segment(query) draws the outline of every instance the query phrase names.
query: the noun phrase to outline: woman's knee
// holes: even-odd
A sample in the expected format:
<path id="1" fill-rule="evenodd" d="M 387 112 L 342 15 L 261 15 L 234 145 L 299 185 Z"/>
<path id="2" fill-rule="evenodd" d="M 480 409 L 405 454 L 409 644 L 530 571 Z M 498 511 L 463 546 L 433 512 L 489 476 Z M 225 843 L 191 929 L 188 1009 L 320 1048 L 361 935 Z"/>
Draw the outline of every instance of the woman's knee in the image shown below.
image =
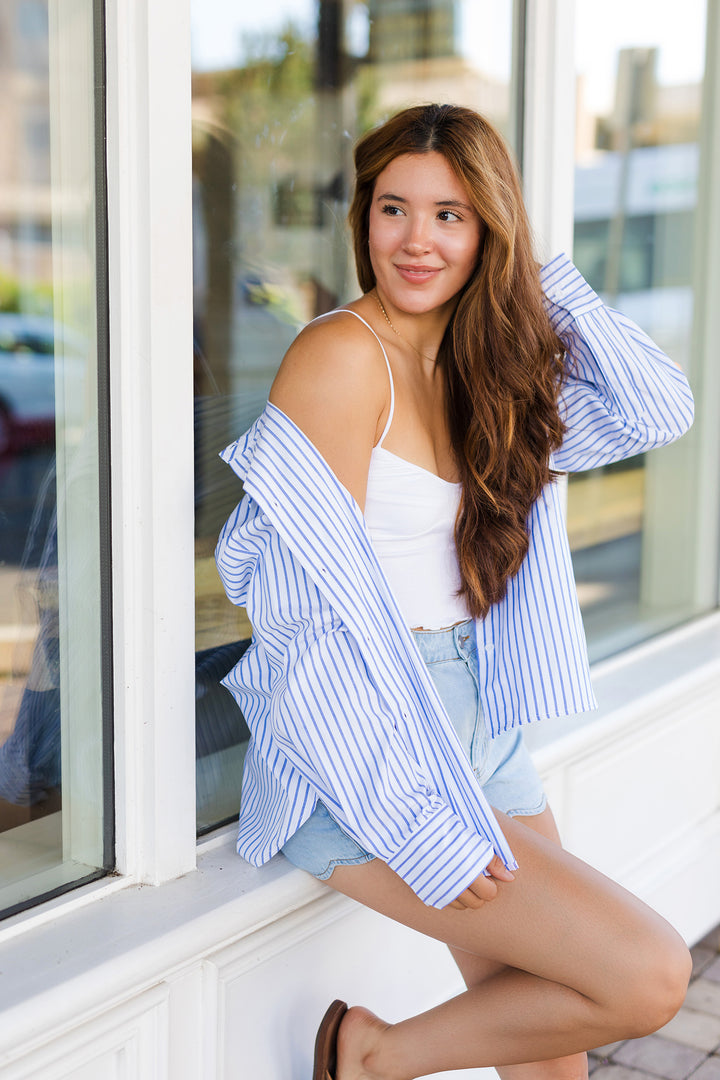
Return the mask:
<path id="1" fill-rule="evenodd" d="M 684 1002 L 692 969 L 692 961 L 689 951 L 679 935 L 675 935 L 671 946 L 666 943 L 662 951 L 651 963 L 647 981 L 652 988 L 648 1010 L 651 1030 L 656 1030 L 671 1020 L 676 1014 Z"/>
<path id="2" fill-rule="evenodd" d="M 676 932 L 666 925 L 662 932 L 644 944 L 641 956 L 636 962 L 630 972 L 625 972 L 624 984 L 618 987 L 616 1011 L 621 1021 L 629 1026 L 624 1037 L 641 1037 L 657 1030 L 670 1021 L 682 1006 L 686 994 L 692 966 L 689 950 Z"/>

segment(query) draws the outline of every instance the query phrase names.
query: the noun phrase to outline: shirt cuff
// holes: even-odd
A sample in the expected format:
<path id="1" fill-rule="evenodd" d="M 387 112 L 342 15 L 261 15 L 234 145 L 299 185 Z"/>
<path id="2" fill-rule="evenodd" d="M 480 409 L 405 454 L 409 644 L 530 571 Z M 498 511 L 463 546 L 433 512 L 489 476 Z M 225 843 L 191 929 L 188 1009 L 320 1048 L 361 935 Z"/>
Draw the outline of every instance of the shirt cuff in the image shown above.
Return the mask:
<path id="1" fill-rule="evenodd" d="M 574 317 L 578 317 L 603 305 L 602 301 L 585 280 L 564 252 L 557 256 L 542 268 L 540 275 L 540 282 L 549 305 L 549 314 L 553 317 L 552 307 L 556 306 Z"/>
<path id="2" fill-rule="evenodd" d="M 424 818 L 399 850 L 388 860 L 388 864 L 413 890 L 425 904 L 438 908 L 444 907 L 459 896 L 484 870 L 495 854 L 490 841 L 462 823 L 449 807 L 445 805 Z"/>

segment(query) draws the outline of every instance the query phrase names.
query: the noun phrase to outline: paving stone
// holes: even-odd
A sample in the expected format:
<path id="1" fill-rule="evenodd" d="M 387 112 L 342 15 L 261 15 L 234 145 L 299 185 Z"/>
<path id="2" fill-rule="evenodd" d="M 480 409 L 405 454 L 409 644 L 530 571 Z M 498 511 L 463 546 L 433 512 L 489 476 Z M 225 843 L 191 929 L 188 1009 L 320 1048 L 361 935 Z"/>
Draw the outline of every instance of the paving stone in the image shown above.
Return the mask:
<path id="1" fill-rule="evenodd" d="M 720 1045 L 720 1016 L 715 1016 L 702 1012 L 698 1012 L 683 1006 L 676 1016 L 657 1033 L 669 1039 L 694 1048 L 710 1052 Z"/>
<path id="2" fill-rule="evenodd" d="M 720 983 L 702 977 L 693 981 L 688 990 L 685 1001 L 685 1005 L 694 1010 L 720 1016 Z"/>
<path id="3" fill-rule="evenodd" d="M 707 1059 L 703 1065 L 695 1072 L 691 1074 L 691 1080 L 720 1080 L 720 1057 L 714 1056 Z"/>
<path id="4" fill-rule="evenodd" d="M 707 946 L 697 945 L 691 951 L 691 955 L 693 964 L 692 969 L 692 977 L 694 978 L 701 974 L 708 965 L 715 959 L 717 954 L 715 950 Z"/>
<path id="5" fill-rule="evenodd" d="M 593 1080 L 658 1080 L 654 1077 L 650 1074 L 638 1070 L 610 1064 L 611 1065 L 603 1065 L 593 1072 Z"/>
<path id="6" fill-rule="evenodd" d="M 697 944 L 700 946 L 711 948 L 716 953 L 720 952 L 720 925 L 711 931 L 702 939 Z"/>
<path id="7" fill-rule="evenodd" d="M 716 982 L 720 982 L 720 958 L 716 958 L 703 972 L 703 977 Z"/>
<path id="8" fill-rule="evenodd" d="M 630 1041 L 621 1047 L 613 1057 L 613 1063 L 639 1068 L 665 1080 L 684 1080 L 706 1059 L 706 1051 L 696 1049 L 657 1035 L 651 1035 L 644 1038 Z"/>
<path id="9" fill-rule="evenodd" d="M 618 1041 L 589 1051 L 589 1056 L 602 1059 L 606 1059 L 612 1056 L 617 1049 L 624 1045 L 624 1041 Z"/>

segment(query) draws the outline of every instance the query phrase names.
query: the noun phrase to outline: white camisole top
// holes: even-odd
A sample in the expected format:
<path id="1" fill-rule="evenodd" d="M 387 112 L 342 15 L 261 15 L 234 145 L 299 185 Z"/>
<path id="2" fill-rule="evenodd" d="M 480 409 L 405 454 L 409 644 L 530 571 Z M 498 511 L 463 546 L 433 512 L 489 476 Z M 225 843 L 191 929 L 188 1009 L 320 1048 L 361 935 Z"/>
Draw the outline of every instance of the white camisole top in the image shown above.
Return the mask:
<path id="1" fill-rule="evenodd" d="M 395 399 L 392 373 L 386 350 L 377 334 L 361 316 L 349 309 L 340 309 L 356 316 L 376 337 L 386 362 L 390 383 L 390 410 L 384 430 L 371 455 L 364 515 L 376 555 L 410 628 L 437 629 L 451 626 L 470 617 L 465 604 L 457 595 L 460 579 L 454 536 L 454 527 L 461 494 L 461 484 L 447 481 L 426 469 L 410 462 L 387 450 L 382 445 L 392 425 Z"/>

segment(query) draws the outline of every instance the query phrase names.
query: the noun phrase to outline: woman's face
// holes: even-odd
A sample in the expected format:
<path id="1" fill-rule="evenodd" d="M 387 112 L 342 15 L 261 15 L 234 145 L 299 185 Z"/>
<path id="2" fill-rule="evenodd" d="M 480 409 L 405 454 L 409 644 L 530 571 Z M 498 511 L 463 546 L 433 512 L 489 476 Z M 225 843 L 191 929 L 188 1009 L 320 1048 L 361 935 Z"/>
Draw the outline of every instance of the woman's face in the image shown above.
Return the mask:
<path id="1" fill-rule="evenodd" d="M 442 154 L 434 151 L 420 154 L 404 154 L 394 159 L 377 178 L 369 213 L 369 252 L 379 291 L 383 298 L 399 310 L 419 314 L 448 305 L 465 285 L 475 269 L 485 225 L 471 204 L 465 187 L 458 179 Z"/>

